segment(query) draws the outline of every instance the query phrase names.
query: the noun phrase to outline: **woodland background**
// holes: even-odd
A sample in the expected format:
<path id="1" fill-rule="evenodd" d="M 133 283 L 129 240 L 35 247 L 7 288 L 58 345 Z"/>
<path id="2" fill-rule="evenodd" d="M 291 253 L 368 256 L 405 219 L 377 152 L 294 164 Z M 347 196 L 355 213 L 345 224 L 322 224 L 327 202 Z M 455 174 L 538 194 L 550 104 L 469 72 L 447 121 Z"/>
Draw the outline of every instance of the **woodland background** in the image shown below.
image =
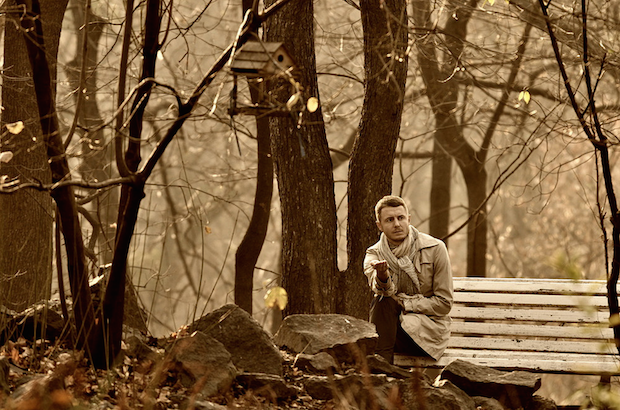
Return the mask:
<path id="1" fill-rule="evenodd" d="M 300 108 L 309 97 L 319 98 L 320 110 L 297 117 L 229 116 L 232 77 L 226 65 L 217 68 L 203 88 L 197 86 L 239 36 L 246 4 L 224 0 L 135 1 L 72 0 L 68 2 L 39 1 L 60 133 L 67 149 L 61 155 L 70 170 L 86 257 L 84 272 L 91 275 L 113 260 L 121 192 L 136 181 L 119 177 L 114 137 L 130 152 L 132 144 L 141 147 L 141 159 L 126 154 L 127 163 L 144 165 L 183 114 L 181 100 L 196 103 L 147 177 L 128 251 L 126 272 L 148 314 L 148 329 L 156 336 L 167 334 L 225 303 L 237 302 L 264 324 L 276 327 L 281 313 L 265 306 L 264 295 L 277 285 L 285 288 L 290 298 L 285 313 L 344 313 L 367 317 L 367 290 L 361 268 L 362 251 L 378 238 L 371 208 L 378 198 L 390 192 L 407 198 L 415 226 L 447 241 L 455 276 L 608 278 L 610 214 L 597 153 L 584 131 L 584 124 L 603 130 L 613 177 L 617 160 L 620 5 L 610 1 L 543 1 L 559 44 L 559 52 L 585 120 L 580 124 L 561 78 L 540 3 L 527 0 L 434 0 L 392 1 L 292 0 L 267 18 L 256 32 L 266 41 L 283 41 L 301 70 Z M 0 165 L 0 303 L 17 311 L 48 296 L 59 287 L 55 275 L 61 262 L 66 285 L 72 281 L 62 238 L 54 233 L 56 215 L 52 199 L 59 186 L 49 170 L 49 139 L 41 128 L 26 47 L 23 42 L 25 6 L 6 0 L 1 7 L 3 20 L 2 135 Z M 247 84 L 240 81 L 238 101 L 250 100 Z M 241 273 L 244 257 L 257 251 L 261 254 Z M 267 197 L 266 204 L 253 204 L 260 193 Z M 262 223 L 249 223 L 263 209 Z M 251 249 L 240 247 L 247 234 Z"/>

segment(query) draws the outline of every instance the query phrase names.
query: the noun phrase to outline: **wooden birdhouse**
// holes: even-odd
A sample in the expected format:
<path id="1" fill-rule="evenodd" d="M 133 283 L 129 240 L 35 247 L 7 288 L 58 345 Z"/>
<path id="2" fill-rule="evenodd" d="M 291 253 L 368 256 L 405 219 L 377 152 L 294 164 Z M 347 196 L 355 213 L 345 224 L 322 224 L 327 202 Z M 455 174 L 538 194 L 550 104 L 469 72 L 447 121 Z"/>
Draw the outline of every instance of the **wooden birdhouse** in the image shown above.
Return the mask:
<path id="1" fill-rule="evenodd" d="M 230 70 L 233 77 L 233 88 L 231 92 L 231 105 L 229 111 L 230 115 L 242 114 L 257 115 L 289 115 L 290 111 L 285 102 L 280 102 L 275 98 L 276 90 L 266 91 L 266 80 L 281 78 L 286 81 L 281 83 L 289 90 L 288 96 L 300 92 L 299 85 L 297 81 L 298 71 L 293 59 L 281 42 L 247 41 L 234 55 Z M 254 89 L 259 97 L 256 103 L 242 104 L 237 101 L 237 85 L 239 76 L 246 77 L 250 90 Z"/>

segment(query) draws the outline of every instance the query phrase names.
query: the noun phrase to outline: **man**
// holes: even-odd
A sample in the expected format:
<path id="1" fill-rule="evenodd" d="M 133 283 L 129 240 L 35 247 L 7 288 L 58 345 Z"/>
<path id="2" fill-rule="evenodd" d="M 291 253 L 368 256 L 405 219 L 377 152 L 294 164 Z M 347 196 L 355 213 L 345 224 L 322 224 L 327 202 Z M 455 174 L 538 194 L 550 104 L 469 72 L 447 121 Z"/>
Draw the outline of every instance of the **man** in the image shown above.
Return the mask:
<path id="1" fill-rule="evenodd" d="M 382 233 L 378 242 L 367 249 L 364 265 L 364 272 L 375 295 L 371 304 L 370 321 L 375 324 L 379 336 L 376 353 L 384 357 L 389 363 L 393 363 L 394 351 L 416 356 L 430 357 L 436 360 L 443 354 L 450 336 L 450 312 L 453 300 L 453 288 L 451 268 L 447 248 L 443 242 L 429 235 L 420 232 L 410 224 L 410 217 L 408 209 L 403 199 L 397 196 L 385 196 L 375 205 L 376 225 Z"/>

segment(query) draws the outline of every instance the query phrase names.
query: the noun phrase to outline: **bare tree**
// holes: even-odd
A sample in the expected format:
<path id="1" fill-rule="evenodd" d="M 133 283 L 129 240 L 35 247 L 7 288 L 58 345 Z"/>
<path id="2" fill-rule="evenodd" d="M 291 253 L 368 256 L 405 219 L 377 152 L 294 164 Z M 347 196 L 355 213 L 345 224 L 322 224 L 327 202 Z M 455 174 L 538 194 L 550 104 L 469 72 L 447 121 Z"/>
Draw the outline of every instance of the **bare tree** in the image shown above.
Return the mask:
<path id="1" fill-rule="evenodd" d="M 2 303 L 8 307 L 19 311 L 48 296 L 51 282 L 52 256 L 52 229 L 54 218 L 54 210 L 49 195 L 43 192 L 20 191 L 12 195 L 0 195 L 0 245 L 3 249 L 0 253 L 0 291 Z M 7 163 L 0 161 L 0 174 L 26 181 L 50 182 L 51 178 L 47 160 L 45 143 L 41 137 L 40 123 L 34 120 L 38 113 L 31 75 L 30 65 L 26 57 L 26 47 L 19 25 L 19 12 L 13 0 L 3 6 L 12 12 L 7 15 L 7 22 L 4 26 L 4 64 L 2 94 L 3 107 L 2 114 L 2 125 L 23 121 L 25 129 L 16 135 L 4 129 L 0 144 L 0 151 L 10 151 L 14 157 Z M 62 21 L 67 1 L 43 1 L 42 5 L 47 17 L 42 23 L 48 40 L 48 49 L 51 56 L 55 57 L 57 53 Z M 55 59 L 50 68 L 55 80 Z M 20 100 L 20 104 L 8 103 Z"/>
<path id="2" fill-rule="evenodd" d="M 584 133 L 598 154 L 599 161 L 596 165 L 602 173 L 607 202 L 609 206 L 612 231 L 611 265 L 606 262 L 607 277 L 608 299 L 610 314 L 610 324 L 613 328 L 616 345 L 620 353 L 620 307 L 618 303 L 617 283 L 620 276 L 620 214 L 616 197 L 609 151 L 611 144 L 610 138 L 617 139 L 609 130 L 603 127 L 597 105 L 597 96 L 596 92 L 605 64 L 604 58 L 597 74 L 593 74 L 590 60 L 591 56 L 589 48 L 590 41 L 588 28 L 589 18 L 586 1 L 581 1 L 581 12 L 582 58 L 581 65 L 586 86 L 585 99 L 583 103 L 579 103 L 576 91 L 577 87 L 571 79 L 565 65 L 565 58 L 560 49 L 556 31 L 552 25 L 549 13 L 550 4 L 539 0 L 540 8 L 545 19 L 546 29 L 550 38 L 558 68 L 572 108 Z M 604 220 L 603 206 L 599 205 L 600 219 L 604 237 L 604 245 L 607 249 L 607 235 Z"/>
<path id="3" fill-rule="evenodd" d="M 237 248 L 236 257 L 234 299 L 236 304 L 251 314 L 253 310 L 253 288 L 254 270 L 266 236 L 270 214 L 273 189 L 273 161 L 271 156 L 269 118 L 268 116 L 256 116 L 256 133 L 258 162 L 256 174 L 256 189 L 252 214 L 249 225 L 242 241 Z M 256 4 L 250 0 L 243 0 L 243 9 L 244 15 L 249 12 L 256 14 L 257 10 L 252 7 Z M 252 102 L 256 104 L 259 100 L 258 90 L 253 86 L 250 90 Z M 258 35 L 257 27 L 253 32 Z"/>
<path id="4" fill-rule="evenodd" d="M 335 205 L 332 168 L 321 108 L 314 112 L 305 112 L 300 123 L 292 118 L 271 118 L 272 147 L 282 210 L 282 285 L 289 293 L 288 313 L 323 313 L 334 312 L 336 302 L 333 296 L 337 280 Z M 302 97 L 304 101 L 311 97 L 319 97 L 316 73 L 313 18 L 313 1 L 304 0 L 288 3 L 265 28 L 265 36 L 268 41 L 282 41 L 302 69 L 299 82 L 303 87 Z M 291 95 L 286 89 L 278 95 L 281 101 L 286 101 Z M 297 24 L 289 24 L 293 20 Z"/>
<path id="5" fill-rule="evenodd" d="M 347 243 L 348 267 L 341 275 L 339 286 L 344 292 L 339 308 L 339 312 L 367 319 L 370 302 L 370 294 L 362 268 L 366 248 L 378 240 L 373 209 L 378 199 L 392 192 L 392 180 L 395 152 L 400 130 L 402 112 L 405 98 L 405 82 L 407 74 L 407 55 L 408 35 L 406 2 L 400 0 L 359 2 L 364 34 L 364 55 L 365 91 L 358 136 L 355 141 L 349 166 Z"/>

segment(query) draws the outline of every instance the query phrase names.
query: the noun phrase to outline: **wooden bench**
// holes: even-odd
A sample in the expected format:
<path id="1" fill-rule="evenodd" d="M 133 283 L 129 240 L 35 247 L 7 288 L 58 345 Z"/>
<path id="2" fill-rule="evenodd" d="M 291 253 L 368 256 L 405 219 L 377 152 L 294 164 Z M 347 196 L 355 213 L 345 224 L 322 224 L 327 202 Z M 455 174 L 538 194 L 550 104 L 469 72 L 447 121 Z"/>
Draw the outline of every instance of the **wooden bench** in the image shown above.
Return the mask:
<path id="1" fill-rule="evenodd" d="M 456 277 L 454 281 L 454 305 L 450 314 L 453 320 L 449 345 L 440 361 L 427 360 L 401 355 L 395 356 L 395 364 L 402 366 L 416 366 L 442 368 L 457 359 L 502 370 L 525 370 L 542 373 L 553 373 L 607 375 L 620 374 L 620 357 L 613 341 L 613 333 L 608 324 L 609 313 L 606 294 L 606 282 L 595 280 L 532 279 L 528 278 L 510 279 L 470 278 Z"/>

